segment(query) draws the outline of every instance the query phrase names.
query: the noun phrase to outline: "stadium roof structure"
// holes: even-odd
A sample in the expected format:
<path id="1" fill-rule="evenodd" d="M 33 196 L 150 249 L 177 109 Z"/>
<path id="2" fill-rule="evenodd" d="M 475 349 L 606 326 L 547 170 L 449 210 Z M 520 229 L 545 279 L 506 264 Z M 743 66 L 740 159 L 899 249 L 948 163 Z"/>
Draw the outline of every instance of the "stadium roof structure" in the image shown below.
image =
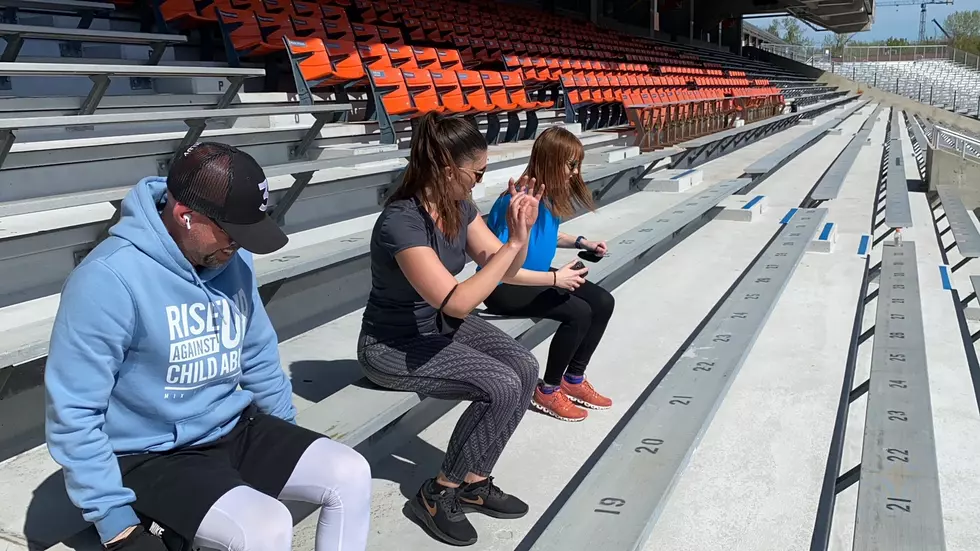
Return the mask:
<path id="1" fill-rule="evenodd" d="M 870 29 L 874 19 L 874 0 L 795 0 L 787 3 L 787 11 L 798 18 L 840 34 L 865 31 Z"/>
<path id="2" fill-rule="evenodd" d="M 780 0 L 770 3 L 766 0 L 742 0 L 741 4 L 746 4 L 740 12 L 744 14 L 751 13 L 755 14 L 784 12 L 818 27 L 837 33 L 850 33 L 870 30 L 874 19 L 874 0 Z M 731 10 L 731 6 L 725 8 Z"/>

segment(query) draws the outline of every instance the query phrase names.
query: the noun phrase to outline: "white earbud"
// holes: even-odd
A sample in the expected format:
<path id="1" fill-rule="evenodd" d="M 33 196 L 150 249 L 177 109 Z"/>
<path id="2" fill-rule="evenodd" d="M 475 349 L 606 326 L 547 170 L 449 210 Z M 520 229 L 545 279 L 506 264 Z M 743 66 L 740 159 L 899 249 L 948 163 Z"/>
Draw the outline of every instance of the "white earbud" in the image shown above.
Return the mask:
<path id="1" fill-rule="evenodd" d="M 189 230 L 191 229 L 191 217 L 188 213 L 183 216 L 184 219 L 186 228 Z"/>

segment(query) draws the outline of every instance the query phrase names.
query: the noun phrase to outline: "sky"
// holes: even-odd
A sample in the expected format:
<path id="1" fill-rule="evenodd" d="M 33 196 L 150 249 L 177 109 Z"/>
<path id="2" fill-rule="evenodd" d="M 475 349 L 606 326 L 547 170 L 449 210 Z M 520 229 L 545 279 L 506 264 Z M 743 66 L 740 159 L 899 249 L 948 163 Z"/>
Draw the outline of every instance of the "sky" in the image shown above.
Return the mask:
<path id="1" fill-rule="evenodd" d="M 856 34 L 854 40 L 879 40 L 893 37 L 914 40 L 918 39 L 918 32 L 920 13 L 920 4 L 895 7 L 884 7 L 875 5 L 875 18 L 870 31 Z M 927 22 L 926 33 L 929 38 L 942 35 L 931 19 L 935 18 L 941 25 L 947 15 L 956 11 L 980 10 L 980 0 L 954 0 L 954 5 L 927 5 Z M 816 44 L 820 43 L 827 31 L 817 33 L 804 24 L 803 28 Z M 771 18 L 759 18 L 746 20 L 757 26 L 765 29 L 770 25 Z"/>

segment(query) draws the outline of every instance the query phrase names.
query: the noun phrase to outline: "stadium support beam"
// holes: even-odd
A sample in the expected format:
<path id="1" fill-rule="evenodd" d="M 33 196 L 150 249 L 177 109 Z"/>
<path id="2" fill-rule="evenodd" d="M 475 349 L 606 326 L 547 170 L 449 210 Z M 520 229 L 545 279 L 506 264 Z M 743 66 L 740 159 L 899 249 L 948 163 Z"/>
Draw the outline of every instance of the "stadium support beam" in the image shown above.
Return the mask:
<path id="1" fill-rule="evenodd" d="M 693 41 L 694 37 L 694 19 L 695 15 L 694 4 L 694 0 L 689 0 L 690 4 L 689 15 L 689 40 Z"/>

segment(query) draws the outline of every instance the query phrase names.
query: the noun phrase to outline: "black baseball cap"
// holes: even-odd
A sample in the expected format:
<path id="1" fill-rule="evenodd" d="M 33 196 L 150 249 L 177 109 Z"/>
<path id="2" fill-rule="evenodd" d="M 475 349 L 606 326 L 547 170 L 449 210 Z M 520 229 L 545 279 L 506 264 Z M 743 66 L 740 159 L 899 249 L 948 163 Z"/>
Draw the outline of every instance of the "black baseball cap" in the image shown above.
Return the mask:
<path id="1" fill-rule="evenodd" d="M 232 146 L 214 142 L 201 142 L 177 154 L 168 172 L 167 187 L 172 198 L 193 210 L 207 216 L 221 228 L 241 247 L 255 254 L 269 254 L 281 248 L 288 242 L 288 237 L 268 214 L 269 184 L 260 165 L 248 154 Z"/>

